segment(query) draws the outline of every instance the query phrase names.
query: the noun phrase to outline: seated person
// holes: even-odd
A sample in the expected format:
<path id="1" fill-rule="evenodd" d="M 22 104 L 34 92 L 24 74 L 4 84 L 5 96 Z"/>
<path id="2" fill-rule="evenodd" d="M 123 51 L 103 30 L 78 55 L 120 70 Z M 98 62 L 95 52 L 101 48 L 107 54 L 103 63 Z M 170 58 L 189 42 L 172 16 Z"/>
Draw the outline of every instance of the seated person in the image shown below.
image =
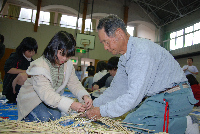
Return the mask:
<path id="1" fill-rule="evenodd" d="M 194 96 L 196 100 L 199 100 L 199 102 L 194 105 L 199 106 L 200 106 L 200 88 L 199 83 L 196 78 L 195 78 L 193 74 L 188 74 L 189 75 L 186 75 L 187 80 L 188 78 L 188 82 L 189 82 L 193 92 Z"/>
<path id="2" fill-rule="evenodd" d="M 91 92 L 92 90 L 93 78 L 94 74 L 95 73 L 91 72 L 84 82 L 84 86 L 88 92 Z"/>
<path id="3" fill-rule="evenodd" d="M 106 89 L 108 87 L 110 87 L 110 85 L 114 77 L 115 76 L 109 76 L 106 80 L 105 85 Z"/>
<path id="4" fill-rule="evenodd" d="M 3 44 L 4 42 L 4 37 L 1 33 L 0 36 L 0 60 L 1 60 L 5 53 L 5 45 Z"/>
<path id="5" fill-rule="evenodd" d="M 88 109 L 92 106 L 92 101 L 89 94 L 81 84 L 81 83 L 76 76 L 72 61 L 68 58 L 75 55 L 75 45 L 76 43 L 72 34 L 70 34 L 64 31 L 60 31 L 53 37 L 45 49 L 42 56 L 36 60 L 32 62 L 29 67 L 26 71 L 31 77 L 26 80 L 22 86 L 19 93 L 17 97 L 18 115 L 18 120 L 31 121 L 47 121 L 59 119 L 61 116 L 61 112 L 69 113 L 71 109 L 78 112 L 83 112 Z M 75 102 L 73 99 L 66 97 L 62 95 L 66 86 L 67 86 L 74 96 L 75 95 L 79 102 Z M 17 85 L 19 80 L 16 80 Z"/>
<path id="6" fill-rule="evenodd" d="M 32 56 L 34 56 L 37 52 L 38 47 L 37 43 L 35 39 L 31 37 L 25 37 L 20 44 L 16 49 L 16 52 L 12 53 L 11 53 L 10 57 L 6 60 L 4 67 L 5 73 L 5 75 L 3 83 L 3 90 L 2 94 L 6 96 L 7 100 L 8 100 L 7 103 L 16 103 L 16 98 L 21 86 L 20 85 L 16 85 L 13 89 L 12 87 L 12 83 L 13 81 L 19 73 L 26 73 L 26 69 L 29 67 L 31 62 L 33 61 Z"/>
<path id="7" fill-rule="evenodd" d="M 81 66 L 78 66 L 77 71 L 76 69 L 75 73 L 78 78 L 80 82 L 81 80 L 81 76 L 82 78 L 83 71 L 81 71 Z"/>
<path id="8" fill-rule="evenodd" d="M 97 63 L 96 74 L 94 75 L 93 82 L 96 82 L 100 79 L 105 75 L 107 74 L 107 65 L 105 61 L 100 61 Z"/>
<path id="9" fill-rule="evenodd" d="M 111 57 L 108 61 L 107 66 L 109 73 L 108 73 L 101 78 L 101 79 L 96 82 L 95 82 L 91 85 L 93 85 L 93 90 L 96 90 L 103 87 L 109 87 L 111 82 L 112 82 L 112 80 L 115 75 L 117 71 L 117 68 L 119 67 L 117 67 L 119 59 L 119 57 L 113 56 L 115 57 Z"/>
<path id="10" fill-rule="evenodd" d="M 94 99 L 99 97 L 106 89 L 108 87 L 109 87 L 117 71 L 117 68 L 119 67 L 117 67 L 119 59 L 119 57 L 114 57 L 116 56 L 112 57 L 108 60 L 108 61 L 107 65 L 109 73 L 108 73 L 105 75 L 98 81 L 94 83 L 93 84 L 93 91 L 95 92 L 91 93 L 91 97 L 94 101 Z M 94 90 L 98 90 L 97 92 Z"/>

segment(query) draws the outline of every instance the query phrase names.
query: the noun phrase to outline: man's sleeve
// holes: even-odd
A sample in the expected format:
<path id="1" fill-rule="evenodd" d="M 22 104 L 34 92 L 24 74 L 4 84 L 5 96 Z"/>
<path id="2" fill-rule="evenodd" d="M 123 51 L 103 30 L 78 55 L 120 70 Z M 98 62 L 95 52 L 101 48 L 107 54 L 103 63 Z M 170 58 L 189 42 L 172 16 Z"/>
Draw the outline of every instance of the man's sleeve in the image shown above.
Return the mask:
<path id="1" fill-rule="evenodd" d="M 87 72 L 89 69 L 89 65 L 86 70 Z"/>
<path id="2" fill-rule="evenodd" d="M 195 67 L 195 72 L 198 72 L 198 70 L 196 66 Z"/>

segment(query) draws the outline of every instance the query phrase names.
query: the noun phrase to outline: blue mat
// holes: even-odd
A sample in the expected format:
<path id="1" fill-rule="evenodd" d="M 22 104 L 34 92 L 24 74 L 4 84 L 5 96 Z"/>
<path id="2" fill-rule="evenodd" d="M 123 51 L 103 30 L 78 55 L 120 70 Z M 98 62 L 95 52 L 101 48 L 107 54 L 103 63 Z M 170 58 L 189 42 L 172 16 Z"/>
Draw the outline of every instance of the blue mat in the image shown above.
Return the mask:
<path id="1" fill-rule="evenodd" d="M 10 120 L 17 120 L 18 118 L 18 114 L 17 105 L 15 104 L 11 104 L 13 103 L 9 104 L 5 102 L 8 100 L 4 99 L 2 100 L 0 100 L 0 117 L 3 118 L 8 118 Z M 75 97 L 71 92 L 65 91 L 63 95 L 63 96 L 75 98 Z M 66 123 L 63 124 L 67 124 L 69 123 L 70 125 L 70 122 Z"/>
<path id="2" fill-rule="evenodd" d="M 63 94 L 63 96 L 68 97 L 70 97 L 75 98 L 75 97 L 71 92 L 65 91 Z"/>
<path id="3" fill-rule="evenodd" d="M 0 100 L 0 117 L 2 118 L 6 118 L 10 120 L 17 120 L 18 119 L 18 115 L 17 106 L 16 104 L 8 104 L 7 105 L 6 100 Z"/>

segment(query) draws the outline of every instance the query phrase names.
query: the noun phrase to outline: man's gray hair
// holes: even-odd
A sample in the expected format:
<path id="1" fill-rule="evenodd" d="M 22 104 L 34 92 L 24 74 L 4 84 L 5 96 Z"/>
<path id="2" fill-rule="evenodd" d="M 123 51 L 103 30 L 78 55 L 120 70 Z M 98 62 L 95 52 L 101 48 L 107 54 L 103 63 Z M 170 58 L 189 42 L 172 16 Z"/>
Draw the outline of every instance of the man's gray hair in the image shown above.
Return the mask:
<path id="1" fill-rule="evenodd" d="M 116 15 L 110 14 L 112 15 L 110 15 L 99 20 L 99 23 L 97 27 L 97 30 L 101 30 L 103 27 L 108 37 L 112 36 L 113 37 L 115 33 L 115 31 L 119 28 L 121 28 L 126 34 L 127 32 L 126 27 L 124 21 L 121 19 Z"/>

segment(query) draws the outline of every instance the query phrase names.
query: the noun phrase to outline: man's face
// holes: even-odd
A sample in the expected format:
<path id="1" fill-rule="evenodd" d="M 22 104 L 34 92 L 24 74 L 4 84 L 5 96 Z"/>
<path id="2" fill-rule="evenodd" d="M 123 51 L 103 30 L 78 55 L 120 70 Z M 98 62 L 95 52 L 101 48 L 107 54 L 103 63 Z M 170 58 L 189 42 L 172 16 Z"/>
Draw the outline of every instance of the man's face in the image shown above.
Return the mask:
<path id="1" fill-rule="evenodd" d="M 193 61 L 192 63 L 192 59 L 187 59 L 187 63 L 188 65 L 192 65 Z"/>
<path id="2" fill-rule="evenodd" d="M 109 51 L 110 52 L 114 55 L 120 54 L 124 54 L 125 53 L 122 48 L 123 46 L 123 40 L 119 38 L 116 36 L 112 37 L 108 37 L 104 30 L 104 28 L 100 30 L 99 29 L 98 34 L 100 42 L 104 44 L 104 49 Z"/>

